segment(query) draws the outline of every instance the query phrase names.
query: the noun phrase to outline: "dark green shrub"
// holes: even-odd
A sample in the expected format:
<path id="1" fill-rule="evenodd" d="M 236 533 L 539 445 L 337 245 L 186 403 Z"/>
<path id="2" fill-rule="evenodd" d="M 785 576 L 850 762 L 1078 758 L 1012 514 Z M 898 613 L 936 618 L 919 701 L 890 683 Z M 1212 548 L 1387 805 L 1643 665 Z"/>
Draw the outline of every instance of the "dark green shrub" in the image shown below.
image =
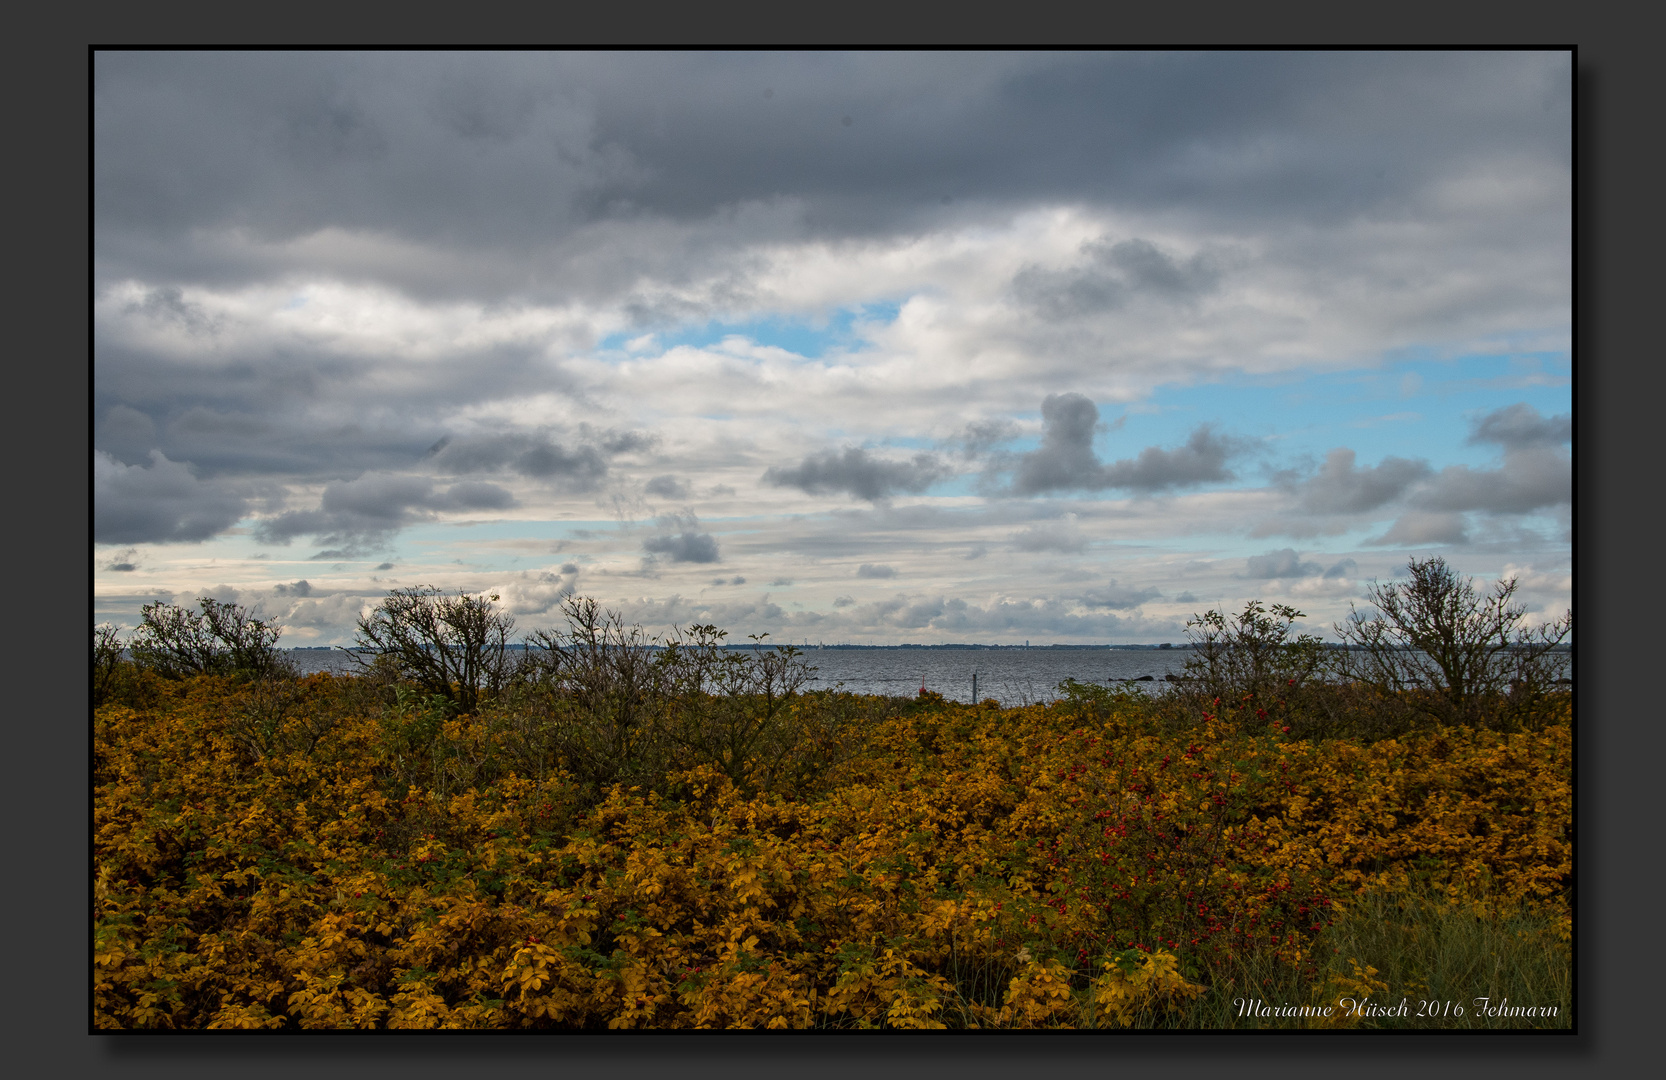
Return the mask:
<path id="1" fill-rule="evenodd" d="M 1292 639 L 1289 632 L 1304 613 L 1284 604 L 1264 605 L 1260 600 L 1248 601 L 1241 614 L 1230 617 L 1214 609 L 1187 620 L 1187 635 L 1191 642 L 1191 655 L 1185 663 L 1185 677 L 1197 692 L 1208 697 L 1237 698 L 1250 693 L 1263 701 L 1283 696 L 1323 673 L 1324 643 L 1315 635 L 1303 634 Z"/>

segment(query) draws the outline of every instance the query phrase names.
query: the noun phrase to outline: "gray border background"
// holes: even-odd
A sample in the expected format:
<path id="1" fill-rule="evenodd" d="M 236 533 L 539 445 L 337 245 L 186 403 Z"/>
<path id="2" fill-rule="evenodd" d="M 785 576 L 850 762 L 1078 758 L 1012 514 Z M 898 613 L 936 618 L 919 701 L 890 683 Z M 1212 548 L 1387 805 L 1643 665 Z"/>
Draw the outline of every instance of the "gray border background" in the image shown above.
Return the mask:
<path id="1" fill-rule="evenodd" d="M 679 1036 L 548 1039 L 379 1037 L 112 1037 L 87 1034 L 88 743 L 84 662 L 60 645 L 84 637 L 86 616 L 57 596 L 59 580 L 90 580 L 86 550 L 73 541 L 89 530 L 89 39 L 136 48 L 239 32 L 246 41 L 328 33 L 342 40 L 376 40 L 390 28 L 334 6 L 327 21 L 286 5 L 280 25 L 251 7 L 203 23 L 151 9 L 64 12 L 42 26 L 15 25 L 9 77 L 14 124 L 13 179 L 23 186 L 13 214 L 25 233 L 13 277 L 27 342 L 11 351 L 13 417 L 44 454 L 30 455 L 13 484 L 61 513 L 67 540 L 38 555 L 23 537 L 7 537 L 14 567 L 46 563 L 11 593 L 25 620 L 7 635 L 24 667 L 10 682 L 22 696 L 9 711 L 8 953 L 6 1051 L 26 1075 L 311 1077 L 588 1075 L 779 1076 L 1005 1075 L 1065 1064 L 1093 1072 L 1159 1067 L 1164 1075 L 1400 1077 L 1410 1071 L 1481 1078 L 1619 1074 L 1648 1049 L 1661 1005 L 1643 987 L 1658 950 L 1647 920 L 1658 906 L 1641 872 L 1658 851 L 1658 724 L 1642 688 L 1644 626 L 1622 621 L 1621 594 L 1657 543 L 1642 509 L 1603 500 L 1604 485 L 1624 463 L 1654 460 L 1644 440 L 1660 348 L 1641 323 L 1660 274 L 1650 242 L 1659 236 L 1655 47 L 1642 22 L 1607 9 L 1513 10 L 1504 24 L 1493 7 L 1422 3 L 1324 12 L 1172 3 L 1158 14 L 1106 7 L 1098 17 L 1026 7 L 969 29 L 964 8 L 954 13 L 956 37 L 1017 41 L 1171 41 L 1167 33 L 1225 43 L 1332 44 L 1340 34 L 1399 44 L 1577 43 L 1576 542 L 1576 584 L 1586 665 L 1578 701 L 1579 1035 L 1572 1037 L 1275 1036 L 898 1038 Z M 814 27 L 790 21 L 748 23 L 690 7 L 665 16 L 611 8 L 609 29 L 577 30 L 598 16 L 563 6 L 539 22 L 474 11 L 467 28 L 403 11 L 398 32 L 415 42 L 426 33 L 535 41 L 540 29 L 574 42 L 658 33 L 667 44 L 836 33 L 935 42 L 949 29 L 924 11 L 823 9 Z"/>

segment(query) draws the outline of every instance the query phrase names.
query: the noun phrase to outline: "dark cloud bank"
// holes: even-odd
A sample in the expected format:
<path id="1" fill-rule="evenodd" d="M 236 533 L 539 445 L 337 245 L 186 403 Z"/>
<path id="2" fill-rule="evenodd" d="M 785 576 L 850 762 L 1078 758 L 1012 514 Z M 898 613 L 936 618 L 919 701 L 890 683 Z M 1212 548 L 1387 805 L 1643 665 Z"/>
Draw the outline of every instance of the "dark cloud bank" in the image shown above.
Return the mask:
<path id="1" fill-rule="evenodd" d="M 1571 81 L 1567 54 L 1491 52 L 1359 53 L 319 53 L 98 51 L 92 60 L 94 292 L 136 282 L 144 288 L 118 315 L 153 337 L 94 329 L 94 541 L 111 544 L 201 542 L 255 514 L 259 538 L 281 544 L 306 535 L 337 551 L 371 549 L 414 521 L 513 507 L 511 479 L 568 491 L 600 491 L 619 456 L 648 450 L 652 433 L 590 430 L 447 431 L 436 417 L 484 399 L 582 391 L 540 345 L 484 346 L 426 366 L 326 345 L 303 351 L 281 335 L 219 348 L 227 327 L 186 293 L 319 277 L 426 301 L 616 305 L 656 321 L 705 318 L 755 302 L 744 253 L 757 244 L 921 235 L 1048 204 L 1157 216 L 1180 213 L 1197 234 L 1265 235 L 1359 220 L 1400 220 L 1422 192 L 1475 175 L 1569 169 Z M 1321 530 L 1385 510 L 1399 515 L 1378 543 L 1461 542 L 1469 514 L 1522 515 L 1569 504 L 1571 421 L 1520 404 L 1482 417 L 1470 437 L 1501 452 L 1498 468 L 1446 467 L 1394 456 L 1366 467 L 1338 448 L 1313 475 L 1286 479 L 1295 511 L 1269 530 Z M 986 460 L 1009 496 L 1108 491 L 1152 495 L 1237 479 L 1231 465 L 1255 444 L 1202 425 L 1181 444 L 1102 462 L 1092 449 L 1099 409 L 1080 393 L 1049 395 L 1039 449 Z M 1046 318 L 1064 322 L 1151 301 L 1179 309 L 1214 294 L 1226 270 L 1218 252 L 1179 255 L 1144 239 L 1088 243 L 1071 269 L 1023 268 L 1012 280 L 1013 297 Z M 945 455 L 894 457 L 857 447 L 818 451 L 766 471 L 768 485 L 875 502 L 922 492 L 956 474 Z M 643 551 L 674 562 L 718 562 L 718 542 L 690 519 L 663 519 Z M 701 302 L 644 295 L 644 279 L 672 288 L 712 273 L 727 283 Z M 961 454 L 983 459 L 1014 430 L 1000 419 L 966 429 Z M 1020 550 L 1079 551 L 1068 528 L 1054 524 L 1014 538 Z M 1482 247 L 1514 244 L 1523 222 L 1504 216 L 1463 242 Z M 688 482 L 659 474 L 645 493 L 686 500 Z M 583 326 L 551 332 L 570 350 L 595 344 Z M 288 492 L 323 485 L 317 506 L 294 508 Z"/>
<path id="2" fill-rule="evenodd" d="M 897 494 L 924 492 L 934 483 L 951 475 L 950 469 L 934 455 L 921 453 L 906 461 L 881 458 L 861 448 L 849 447 L 841 451 L 828 451 L 807 455 L 797 466 L 769 468 L 763 475 L 763 482 L 775 487 L 792 487 L 810 494 L 844 494 L 874 502 L 881 502 Z"/>
<path id="3" fill-rule="evenodd" d="M 440 512 L 505 510 L 518 504 L 508 490 L 484 481 L 462 481 L 439 491 L 431 479 L 419 476 L 369 475 L 350 481 L 336 481 L 325 486 L 318 509 L 286 512 L 258 522 L 254 535 L 263 542 L 286 545 L 299 536 L 310 535 L 344 555 L 379 548 L 394 533 L 417 520 L 431 520 Z"/>
<path id="4" fill-rule="evenodd" d="M 340 251 L 342 270 L 375 271 L 414 291 L 500 294 L 506 281 L 534 289 L 526 270 L 542 263 L 548 288 L 607 289 L 637 278 L 629 259 L 602 265 L 586 279 L 547 256 L 561 242 L 605 221 L 707 222 L 743 204 L 793 206 L 727 225 L 740 238 L 854 237 L 929 229 L 980 204 L 1109 203 L 1151 212 L 1180 205 L 1229 226 L 1332 219 L 1386 207 L 1436 178 L 1499 159 L 1569 161 L 1568 128 L 1543 119 L 1570 113 L 1569 59 L 1565 54 L 1252 52 L 1244 53 L 189 53 L 100 51 L 93 60 L 94 196 L 101 276 L 165 269 L 180 279 L 272 273 L 266 259 L 191 240 L 225 230 L 280 241 L 335 227 L 495 257 L 444 266 Z M 1066 306 L 1111 304 L 1125 279 L 1184 293 L 1208 285 L 1208 265 L 1165 261 L 1146 249 L 1108 246 L 1081 280 L 1046 291 Z"/>

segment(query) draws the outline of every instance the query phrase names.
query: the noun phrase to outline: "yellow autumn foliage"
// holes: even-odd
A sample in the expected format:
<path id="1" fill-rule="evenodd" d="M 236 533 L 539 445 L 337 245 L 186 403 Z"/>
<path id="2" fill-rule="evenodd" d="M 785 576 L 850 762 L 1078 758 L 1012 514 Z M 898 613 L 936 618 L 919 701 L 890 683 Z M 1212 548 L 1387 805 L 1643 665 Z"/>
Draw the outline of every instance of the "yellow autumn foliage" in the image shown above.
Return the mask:
<path id="1" fill-rule="evenodd" d="M 559 764 L 534 777 L 516 768 L 513 718 L 484 712 L 436 725 L 421 758 L 389 734 L 402 713 L 349 681 L 319 674 L 298 682 L 255 753 L 247 735 L 253 690 L 209 675 L 166 687 L 141 704 L 105 704 L 94 713 L 93 1025 L 99 1029 L 800 1029 L 1114 1027 L 1165 1022 L 1207 991 L 1225 958 L 1255 955 L 1300 968 L 1337 909 L 1360 894 L 1430 886 L 1485 913 L 1529 907 L 1567 918 L 1571 864 L 1571 734 L 1566 724 L 1510 735 L 1451 728 L 1374 742 L 1302 741 L 1216 726 L 1169 734 L 1144 723 L 1137 700 L 1099 717 L 1056 705 L 1019 708 L 815 697 L 794 707 L 844 710 L 852 753 L 810 790 L 745 794 L 712 768 L 682 770 L 656 789 L 618 785 L 591 802 Z"/>

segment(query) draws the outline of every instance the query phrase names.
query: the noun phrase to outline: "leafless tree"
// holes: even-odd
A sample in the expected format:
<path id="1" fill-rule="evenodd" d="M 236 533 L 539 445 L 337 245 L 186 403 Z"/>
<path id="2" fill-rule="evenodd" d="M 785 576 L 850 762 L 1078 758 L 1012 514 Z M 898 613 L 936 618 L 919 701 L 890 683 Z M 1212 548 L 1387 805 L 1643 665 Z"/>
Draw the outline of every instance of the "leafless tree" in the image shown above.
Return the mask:
<path id="1" fill-rule="evenodd" d="M 514 625 L 513 617 L 494 608 L 499 595 L 446 594 L 431 585 L 394 590 L 370 614 L 359 617 L 356 638 L 359 649 L 367 649 L 397 665 L 401 675 L 442 698 L 460 712 L 474 712 L 483 696 L 496 696 L 510 680 L 515 667 L 508 654 L 508 641 Z"/>
<path id="2" fill-rule="evenodd" d="M 1531 713 L 1569 669 L 1571 654 L 1557 648 L 1572 632 L 1572 609 L 1549 623 L 1527 626 L 1525 606 L 1514 599 L 1518 582 L 1513 578 L 1501 580 L 1486 594 L 1478 593 L 1471 578 L 1460 577 L 1441 557 L 1409 562 L 1409 581 L 1371 584 L 1368 594 L 1377 611 L 1369 615 L 1354 609 L 1335 631 L 1350 647 L 1338 658 L 1343 676 L 1370 685 L 1383 693 L 1405 696 L 1426 713 L 1445 723 L 1486 724 L 1490 717 L 1507 725 Z"/>
<path id="3" fill-rule="evenodd" d="M 662 671 L 656 661 L 655 644 L 639 627 L 626 627 L 618 613 L 605 611 L 592 599 L 570 597 L 564 602 L 565 630 L 538 630 L 526 638 L 527 651 L 516 677 L 533 701 L 542 703 L 554 745 L 573 772 L 597 789 L 616 783 L 656 779 L 664 758 L 657 722 L 663 699 Z"/>
<path id="4" fill-rule="evenodd" d="M 562 609 L 568 626 L 562 631 L 541 631 L 528 637 L 514 708 L 543 713 L 546 732 L 565 763 L 595 792 L 620 782 L 659 787 L 677 770 L 709 765 L 747 792 L 810 783 L 847 749 L 836 711 L 802 709 L 801 691 L 814 673 L 792 647 L 765 648 L 761 635 L 753 637 L 754 649 L 727 649 L 724 632 L 711 625 L 691 626 L 664 639 L 652 638 L 587 598 L 569 598 Z"/>
<path id="5" fill-rule="evenodd" d="M 141 610 L 141 624 L 126 647 L 135 662 L 169 678 L 183 678 L 199 674 L 216 674 L 263 678 L 291 674 L 293 669 L 275 645 L 283 630 L 276 622 L 260 618 L 256 613 L 232 603 L 223 603 L 210 597 L 199 597 L 196 612 L 164 601 L 145 605 Z"/>
<path id="6" fill-rule="evenodd" d="M 217 602 L 208 598 L 199 598 L 202 614 L 212 635 L 222 644 L 231 670 L 264 679 L 294 673 L 288 661 L 275 647 L 283 629 L 274 622 L 258 618 L 254 612 L 234 604 Z"/>

